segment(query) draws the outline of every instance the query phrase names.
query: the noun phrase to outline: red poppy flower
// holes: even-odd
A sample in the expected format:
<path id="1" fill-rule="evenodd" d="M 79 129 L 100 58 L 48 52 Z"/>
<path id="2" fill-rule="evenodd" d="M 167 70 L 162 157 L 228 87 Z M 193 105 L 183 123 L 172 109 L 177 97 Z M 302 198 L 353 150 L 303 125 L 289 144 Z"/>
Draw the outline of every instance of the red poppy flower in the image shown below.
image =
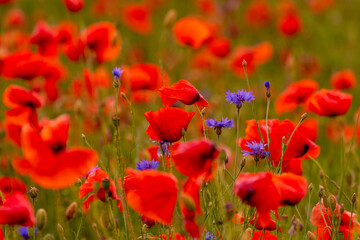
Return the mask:
<path id="1" fill-rule="evenodd" d="M 311 11 L 318 14 L 321 13 L 329 8 L 334 2 L 334 0 L 311 0 L 307 2 Z"/>
<path id="2" fill-rule="evenodd" d="M 194 49 L 198 49 L 199 48 L 211 37 L 211 33 L 207 24 L 200 20 L 196 18 L 190 17 L 186 17 L 181 19 L 176 22 L 173 28 L 173 31 L 175 38 L 180 45 L 185 46 L 187 45 Z"/>
<path id="3" fill-rule="evenodd" d="M 64 43 L 63 50 L 68 59 L 75 62 L 81 59 L 85 59 L 85 45 L 84 41 L 80 38 L 75 38 L 65 44 Z M 103 56 L 99 56 L 100 60 L 102 57 Z M 98 54 L 102 54 L 101 52 Z"/>
<path id="4" fill-rule="evenodd" d="M 218 158 L 219 152 L 216 147 L 212 142 L 205 140 L 196 140 L 183 143 L 179 143 L 178 147 L 173 153 L 173 160 L 175 164 L 176 169 L 182 174 L 186 176 L 195 178 L 202 177 L 208 180 L 212 179 L 217 166 L 216 160 L 217 156 Z"/>
<path id="5" fill-rule="evenodd" d="M 84 3 L 84 0 L 65 0 L 65 5 L 67 9 L 71 12 L 76 12 L 80 11 L 83 7 Z"/>
<path id="6" fill-rule="evenodd" d="M 79 198 L 84 198 L 87 194 L 91 193 L 83 203 L 83 208 L 85 213 L 87 213 L 88 212 L 90 203 L 96 200 L 100 200 L 104 202 L 105 202 L 108 197 L 117 201 L 117 205 L 120 210 L 121 211 L 122 211 L 122 207 L 120 199 L 116 193 L 116 188 L 115 184 L 111 179 L 110 182 L 110 186 L 108 190 L 105 190 L 102 185 L 102 180 L 105 179 L 109 179 L 109 177 L 107 173 L 103 170 L 99 168 L 97 168 L 90 172 L 87 177 L 84 183 L 80 186 L 79 191 Z M 92 193 L 95 189 L 95 183 L 99 183 L 99 188 L 98 188 L 96 193 Z"/>
<path id="7" fill-rule="evenodd" d="M 24 175 L 28 175 L 35 183 L 42 187 L 50 189 L 60 189 L 70 186 L 76 182 L 80 176 L 86 175 L 90 168 L 97 164 L 98 158 L 96 151 L 80 147 L 66 148 L 66 143 L 68 138 L 68 134 L 70 122 L 70 118 L 66 115 L 62 115 L 53 120 L 43 121 L 41 131 L 36 130 L 29 124 L 25 124 L 22 130 L 21 136 L 22 142 L 23 159 L 17 159 L 13 161 L 13 166 L 17 172 Z"/>
<path id="8" fill-rule="evenodd" d="M 244 15 L 244 19 L 245 23 L 252 27 L 264 27 L 270 23 L 272 16 L 271 9 L 267 1 L 261 0 L 257 0 L 251 2 L 245 11 Z"/>
<path id="9" fill-rule="evenodd" d="M 20 193 L 14 193 L 5 198 L 4 202 L 2 206 L 0 206 L 0 225 L 19 225 L 28 227 L 32 227 L 35 223 L 35 217 L 34 210 L 32 205 L 24 195 Z"/>
<path id="10" fill-rule="evenodd" d="M 74 37 L 75 33 L 79 34 L 78 33 L 78 28 L 76 24 L 72 22 L 66 21 L 65 21 L 58 24 L 55 29 L 56 33 L 56 38 L 59 44 L 65 44 L 70 42 Z"/>
<path id="11" fill-rule="evenodd" d="M 266 230 L 264 231 L 255 231 L 253 235 L 252 240 L 278 240 L 277 235 L 271 234 L 270 231 Z"/>
<path id="12" fill-rule="evenodd" d="M 197 89 L 186 80 L 179 80 L 178 82 L 169 87 L 163 87 L 158 90 L 159 92 L 160 97 L 164 106 L 169 106 L 178 101 L 180 101 L 185 104 L 188 105 L 196 104 L 199 106 L 207 107 L 209 104 L 197 90 Z"/>
<path id="13" fill-rule="evenodd" d="M 39 21 L 36 25 L 30 39 L 30 43 L 35 44 L 38 46 L 38 51 L 41 55 L 46 56 L 54 56 L 58 53 L 57 52 L 58 43 L 56 39 L 56 34 L 54 30 L 45 22 L 43 21 Z"/>
<path id="14" fill-rule="evenodd" d="M 240 46 L 235 49 L 230 59 L 229 66 L 233 73 L 240 77 L 245 77 L 245 74 L 243 64 L 244 59 L 247 63 L 246 68 L 248 75 L 253 74 L 258 66 L 268 61 L 272 58 L 273 52 L 273 45 L 269 42 L 263 42 L 257 45 L 248 47 L 249 46 Z"/>
<path id="15" fill-rule="evenodd" d="M 146 132 L 150 139 L 158 141 L 171 142 L 175 142 L 181 139 L 183 135 L 183 131 L 187 130 L 188 125 L 195 113 L 195 112 L 188 113 L 181 109 L 173 107 L 164 107 L 154 112 L 150 111 L 143 114 L 149 122 L 149 126 Z"/>
<path id="16" fill-rule="evenodd" d="M 151 10 L 146 2 L 142 2 L 144 3 L 126 3 L 124 6 L 122 13 L 122 18 L 125 25 L 133 31 L 140 34 L 145 35 L 147 35 L 151 33 L 153 26 L 152 27 L 151 13 L 152 15 Z"/>
<path id="17" fill-rule="evenodd" d="M 283 161 L 282 165 L 284 170 L 288 164 L 291 164 L 292 159 L 301 159 L 306 158 L 307 153 L 310 157 L 316 158 L 320 153 L 320 147 L 317 145 L 306 136 L 298 130 L 296 130 L 293 135 L 291 140 L 287 148 L 283 157 Z M 282 141 L 283 136 L 285 136 L 287 141 L 295 129 L 295 124 L 288 120 L 284 120 L 280 122 L 278 119 L 271 119 L 273 120 L 268 120 L 270 144 L 270 148 L 271 162 L 276 166 L 278 166 L 281 157 Z M 247 142 L 257 141 L 255 142 L 262 142 L 258 132 L 257 127 L 255 120 L 246 121 L 247 126 L 245 130 L 246 136 L 240 141 L 240 145 L 242 149 L 248 151 L 253 151 L 247 146 Z M 266 127 L 265 120 L 258 121 L 261 134 L 263 138 L 265 146 L 265 150 L 268 151 L 268 147 Z"/>
<path id="18" fill-rule="evenodd" d="M 230 51 L 231 45 L 231 43 L 229 39 L 224 37 L 216 37 L 218 38 L 213 38 L 207 45 L 207 47 L 213 55 L 219 58 L 223 58 L 227 56 Z"/>
<path id="19" fill-rule="evenodd" d="M 302 26 L 302 24 L 300 16 L 294 12 L 293 12 L 285 15 L 278 19 L 278 28 L 281 33 L 286 36 L 292 36 L 296 34 L 301 30 Z"/>
<path id="20" fill-rule="evenodd" d="M 25 16 L 24 12 L 21 9 L 15 8 L 11 10 L 6 14 L 6 15 L 4 19 L 5 25 L 9 26 L 10 27 L 16 27 L 24 25 L 25 21 Z"/>
<path id="21" fill-rule="evenodd" d="M 2 63 L 2 73 L 4 77 L 13 79 L 18 78 L 26 80 L 32 80 L 32 79 L 43 75 L 47 64 L 45 59 L 39 55 L 35 53 L 33 53 L 28 50 L 21 50 L 10 54 L 3 58 Z"/>
<path id="22" fill-rule="evenodd" d="M 299 127 L 298 126 L 299 132 L 300 132 L 305 136 L 307 136 L 311 141 L 315 141 L 317 139 L 318 135 L 318 128 L 319 124 L 317 119 L 311 119 L 307 118 L 304 122 L 303 121 Z"/>
<path id="23" fill-rule="evenodd" d="M 24 194 L 26 191 L 26 187 L 24 183 L 20 180 L 16 178 L 8 177 L 0 177 L 0 190 L 2 194 L 6 197 L 14 193 L 20 193 Z M 1 204 L 1 197 L 0 199 L 0 206 Z"/>
<path id="24" fill-rule="evenodd" d="M 280 195 L 280 201 L 282 205 L 295 205 L 301 201 L 304 197 L 306 195 L 307 189 L 307 182 L 305 178 L 291 173 L 285 173 L 279 176 L 274 175 L 273 179 L 274 183 Z"/>
<path id="25" fill-rule="evenodd" d="M 98 22 L 89 26 L 84 30 L 82 34 L 82 38 L 87 48 L 95 53 L 97 62 L 100 64 L 106 61 L 110 61 L 117 58 L 119 56 L 121 49 L 121 39 L 116 30 L 116 28 L 113 23 L 107 22 Z"/>
<path id="26" fill-rule="evenodd" d="M 304 79 L 299 81 L 298 81 L 291 84 L 280 94 L 279 95 L 276 101 L 275 105 L 275 109 L 277 113 L 277 114 L 281 114 L 285 112 L 289 112 L 294 110 L 299 106 L 305 103 L 308 98 L 319 88 L 319 84 L 315 81 L 310 79 Z"/>
<path id="27" fill-rule="evenodd" d="M 331 84 L 332 88 L 340 90 L 351 89 L 355 88 L 356 84 L 356 78 L 352 70 L 348 69 L 347 69 L 334 73 L 331 77 Z"/>
<path id="28" fill-rule="evenodd" d="M 168 225 L 171 225 L 173 214 L 177 200 L 177 194 L 178 190 L 177 185 L 177 179 L 173 174 L 161 172 L 155 170 L 137 171 L 128 168 L 125 172 L 129 175 L 124 178 L 124 188 L 127 201 L 130 207 L 140 214 L 155 221 Z"/>
<path id="29" fill-rule="evenodd" d="M 324 205 L 323 200 L 321 200 L 321 209 L 319 203 L 313 208 L 312 213 L 310 218 L 310 222 L 316 227 L 317 227 L 317 231 L 314 232 L 318 237 L 318 239 L 323 240 L 329 240 L 333 238 L 331 229 L 325 227 L 332 226 L 333 222 L 333 216 L 329 207 L 327 209 Z M 350 239 L 354 239 L 352 238 L 354 231 L 359 232 L 360 228 L 360 224 L 358 222 L 356 218 L 356 214 L 352 214 L 352 218 L 350 212 L 346 211 L 342 214 L 339 228 L 339 232 L 344 234 L 344 239 L 348 239 L 349 234 L 350 235 Z M 336 215 L 335 215 L 338 221 L 340 220 L 340 205 L 336 203 L 336 207 L 334 211 Z M 326 216 L 324 222 L 323 215 Z M 351 227 L 350 224 L 350 218 L 351 220 Z M 350 232 L 348 231 L 350 226 Z"/>
<path id="30" fill-rule="evenodd" d="M 314 113 L 320 116 L 326 116 L 330 117 L 342 115 L 346 114 L 350 107 L 352 102 L 352 95 L 350 94 L 339 92 L 341 91 L 333 90 L 321 89 L 313 94 L 306 102 L 305 109 Z"/>
<path id="31" fill-rule="evenodd" d="M 200 215 L 201 213 L 200 200 L 199 193 L 201 185 L 201 178 L 196 179 L 194 178 L 189 178 L 185 184 L 183 188 L 182 195 L 180 202 L 180 209 L 184 217 L 184 222 L 186 231 L 190 234 L 191 237 L 196 238 L 200 238 L 200 233 L 199 228 L 195 220 L 196 215 Z"/>

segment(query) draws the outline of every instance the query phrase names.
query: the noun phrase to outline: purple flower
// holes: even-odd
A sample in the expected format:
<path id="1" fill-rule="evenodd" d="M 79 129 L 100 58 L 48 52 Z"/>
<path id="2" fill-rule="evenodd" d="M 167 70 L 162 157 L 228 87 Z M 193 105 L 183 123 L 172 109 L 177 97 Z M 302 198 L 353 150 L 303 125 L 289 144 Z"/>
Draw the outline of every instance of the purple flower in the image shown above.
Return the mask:
<path id="1" fill-rule="evenodd" d="M 229 92 L 231 91 L 226 92 L 226 96 L 225 96 L 227 101 L 232 104 L 233 103 L 235 103 L 237 107 L 237 108 L 241 108 L 244 101 L 245 102 L 249 102 L 255 99 L 254 94 L 253 96 L 252 91 L 240 90 L 237 91 L 239 92 L 233 92 L 235 93 Z"/>
<path id="2" fill-rule="evenodd" d="M 229 120 L 226 118 L 222 118 L 222 120 L 220 121 L 215 120 L 217 119 L 206 119 L 206 125 L 211 128 L 214 128 L 219 136 L 221 133 L 222 128 L 228 128 L 228 129 L 234 126 L 233 120 Z"/>
<path id="3" fill-rule="evenodd" d="M 264 83 L 264 87 L 265 86 L 267 91 L 271 90 L 270 89 L 270 82 L 269 81 L 265 81 Z"/>
<path id="4" fill-rule="evenodd" d="M 115 67 L 112 72 L 113 76 L 117 78 L 121 78 L 120 77 L 123 72 L 120 67 Z"/>
<path id="5" fill-rule="evenodd" d="M 29 227 L 19 227 L 18 230 L 19 235 L 25 239 L 30 239 L 29 232 Z M 37 228 L 35 228 L 35 236 L 37 236 Z M 32 231 L 33 231 L 32 227 L 31 230 Z"/>
<path id="6" fill-rule="evenodd" d="M 243 155 L 246 156 L 250 155 L 254 157 L 256 161 L 257 160 L 262 159 L 268 156 L 268 152 L 265 151 L 264 146 L 261 142 L 252 141 L 252 142 L 247 141 L 247 143 L 245 146 L 251 149 L 251 151 L 243 150 L 242 151 Z"/>
<path id="7" fill-rule="evenodd" d="M 154 159 L 150 161 L 148 160 L 144 160 L 144 159 L 140 161 L 137 164 L 137 165 L 136 169 L 141 171 L 145 170 L 149 170 L 153 169 L 154 170 L 160 165 L 159 162 L 154 160 Z"/>
<path id="8" fill-rule="evenodd" d="M 205 238 L 205 240 L 215 240 L 215 238 L 214 234 L 209 234 L 211 233 L 207 232 Z"/>
<path id="9" fill-rule="evenodd" d="M 159 141 L 159 149 L 158 147 L 157 153 L 158 157 L 161 157 L 163 152 L 165 156 L 168 157 L 170 156 L 170 153 L 168 147 L 169 149 L 170 144 L 169 142 L 165 142 Z"/>

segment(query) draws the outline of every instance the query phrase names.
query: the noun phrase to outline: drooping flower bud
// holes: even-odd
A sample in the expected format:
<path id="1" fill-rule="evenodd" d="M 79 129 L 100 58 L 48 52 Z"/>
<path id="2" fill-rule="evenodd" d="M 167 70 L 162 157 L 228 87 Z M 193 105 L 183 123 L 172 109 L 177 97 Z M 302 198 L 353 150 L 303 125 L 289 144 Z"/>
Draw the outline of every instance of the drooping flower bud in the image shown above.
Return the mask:
<path id="1" fill-rule="evenodd" d="M 76 202 L 72 202 L 67 208 L 65 212 L 65 216 L 68 221 L 72 220 L 74 218 L 77 208 L 77 204 Z"/>
<path id="2" fill-rule="evenodd" d="M 45 227 L 47 223 L 47 215 L 45 209 L 41 208 L 39 209 L 38 210 L 36 214 L 36 224 L 39 231 L 40 231 L 45 228 Z"/>
<path id="3" fill-rule="evenodd" d="M 39 190 L 37 188 L 33 187 L 31 187 L 29 191 L 29 196 L 33 199 L 37 198 Z"/>

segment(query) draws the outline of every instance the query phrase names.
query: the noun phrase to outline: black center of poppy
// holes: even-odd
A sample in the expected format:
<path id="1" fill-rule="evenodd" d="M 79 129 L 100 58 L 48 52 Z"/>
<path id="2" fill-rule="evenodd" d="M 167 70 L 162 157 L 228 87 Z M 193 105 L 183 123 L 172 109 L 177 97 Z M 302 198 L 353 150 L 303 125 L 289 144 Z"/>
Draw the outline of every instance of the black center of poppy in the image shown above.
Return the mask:
<path id="1" fill-rule="evenodd" d="M 65 146 L 64 146 L 61 144 L 56 144 L 52 146 L 52 149 L 54 153 L 57 153 L 63 150 L 64 148 L 65 150 Z"/>

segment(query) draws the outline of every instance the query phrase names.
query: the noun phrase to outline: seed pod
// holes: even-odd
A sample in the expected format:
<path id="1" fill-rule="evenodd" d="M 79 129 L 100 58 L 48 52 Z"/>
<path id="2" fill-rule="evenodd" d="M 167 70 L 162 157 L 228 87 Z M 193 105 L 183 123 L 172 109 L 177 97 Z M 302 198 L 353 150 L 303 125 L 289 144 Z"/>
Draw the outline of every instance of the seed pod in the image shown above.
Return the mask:
<path id="1" fill-rule="evenodd" d="M 166 14 L 164 18 L 163 23 L 164 27 L 169 27 L 175 22 L 177 17 L 177 13 L 175 9 L 170 9 Z"/>
<path id="2" fill-rule="evenodd" d="M 312 192 L 313 188 L 313 184 L 311 182 L 308 187 L 309 192 Z"/>
<path id="3" fill-rule="evenodd" d="M 320 199 L 324 197 L 325 194 L 324 189 L 322 185 L 319 185 L 319 188 L 318 195 Z"/>
<path id="4" fill-rule="evenodd" d="M 68 221 L 72 220 L 74 218 L 77 208 L 77 204 L 76 202 L 72 202 L 67 208 L 65 212 L 65 216 Z"/>
<path id="5" fill-rule="evenodd" d="M 43 239 L 44 240 L 55 240 L 55 238 L 51 233 L 50 235 L 49 233 L 45 235 Z"/>
<path id="6" fill-rule="evenodd" d="M 45 227 L 47 223 L 47 214 L 45 210 L 46 209 L 41 208 L 37 210 L 36 217 L 36 221 L 37 229 L 40 231 L 45 228 Z"/>
<path id="7" fill-rule="evenodd" d="M 241 237 L 241 240 L 251 240 L 252 238 L 252 232 L 253 232 L 251 228 L 247 228 L 244 233 Z"/>
<path id="8" fill-rule="evenodd" d="M 330 205 L 330 209 L 333 211 L 336 209 L 337 203 L 336 197 L 332 194 L 328 197 L 328 201 Z"/>
<path id="9" fill-rule="evenodd" d="M 104 178 L 103 180 L 102 178 L 102 183 L 101 183 L 104 190 L 107 191 L 108 191 L 110 187 L 110 183 L 111 183 L 109 178 Z"/>
<path id="10" fill-rule="evenodd" d="M 317 239 L 315 235 L 316 234 L 314 234 L 310 231 L 308 231 L 307 234 L 309 240 L 316 240 Z"/>

